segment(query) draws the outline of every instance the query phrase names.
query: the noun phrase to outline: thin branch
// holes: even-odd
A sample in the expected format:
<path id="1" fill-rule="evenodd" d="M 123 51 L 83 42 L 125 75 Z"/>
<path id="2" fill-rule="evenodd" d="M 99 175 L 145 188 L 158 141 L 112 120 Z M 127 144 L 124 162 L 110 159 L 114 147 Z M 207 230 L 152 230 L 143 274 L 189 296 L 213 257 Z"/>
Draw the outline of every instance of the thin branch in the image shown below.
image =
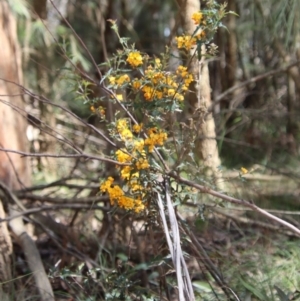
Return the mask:
<path id="1" fill-rule="evenodd" d="M 46 211 L 54 211 L 62 209 L 79 210 L 77 209 L 94 210 L 100 210 L 106 212 L 108 212 L 112 210 L 112 208 L 95 205 L 91 205 L 75 204 L 71 203 L 69 204 L 63 204 L 47 206 L 42 206 L 35 208 L 31 208 L 16 214 L 16 212 L 13 216 L 7 217 L 9 218 L 0 219 L 0 223 L 5 221 L 9 221 L 13 219 L 21 216 L 25 216 L 29 215 Z"/>
<path id="2" fill-rule="evenodd" d="M 17 195 L 19 199 L 27 199 L 25 200 L 44 202 L 55 204 L 69 204 L 67 205 L 74 204 L 94 204 L 100 202 L 105 202 L 109 201 L 109 197 L 107 196 L 97 196 L 91 197 L 71 198 L 67 198 L 51 197 L 47 196 L 24 193 L 22 193 L 16 192 L 16 196 Z"/>
<path id="3" fill-rule="evenodd" d="M 4 152 L 20 154 L 23 157 L 50 157 L 59 159 L 62 158 L 84 158 L 88 160 L 91 159 L 110 163 L 115 164 L 121 166 L 128 166 L 132 164 L 128 163 L 121 163 L 117 161 L 103 157 L 86 154 L 62 154 L 56 155 L 58 154 L 42 153 L 32 153 L 14 150 L 0 147 L 0 151 L 4 151 Z"/>
<path id="4" fill-rule="evenodd" d="M 288 233 L 283 231 L 285 229 L 277 225 L 278 226 L 272 225 L 274 224 L 259 221 L 247 218 L 234 215 L 228 213 L 223 211 L 222 209 L 211 207 L 211 211 L 216 212 L 217 214 L 225 216 L 227 218 L 231 219 L 236 222 L 246 224 L 249 226 L 254 227 L 258 227 L 263 228 L 277 232 L 280 232 L 286 234 L 292 234 L 294 237 L 294 232 L 290 232 L 290 230 Z"/>
<path id="5" fill-rule="evenodd" d="M 262 208 L 266 211 L 270 213 L 278 214 L 283 215 L 300 215 L 300 211 L 293 211 L 281 210 Z M 246 208 L 230 207 L 230 211 L 238 211 L 242 212 L 249 211 L 254 211 L 250 208 Z M 199 206 L 200 205 L 190 202 L 186 202 L 185 201 L 184 206 L 186 206 L 194 208 L 198 208 Z M 215 210 L 215 208 L 219 210 L 215 205 L 207 204 L 205 204 L 206 207 L 212 210 Z M 222 207 L 221 209 L 223 209 Z"/>
<path id="6" fill-rule="evenodd" d="M 299 229 L 293 225 L 273 215 L 267 211 L 259 207 L 254 204 L 244 200 L 242 200 L 232 197 L 220 192 L 218 192 L 210 188 L 193 182 L 183 178 L 179 176 L 176 173 L 172 172 L 168 174 L 175 179 L 180 183 L 193 187 L 197 189 L 203 193 L 206 193 L 234 204 L 244 206 L 250 208 L 254 211 L 258 212 L 268 218 L 288 228 L 298 235 L 300 236 L 300 229 Z"/>
<path id="7" fill-rule="evenodd" d="M 15 193 L 27 193 L 32 191 L 43 190 L 47 188 L 54 187 L 66 187 L 70 189 L 94 189 L 99 187 L 99 184 L 90 185 L 86 184 L 78 185 L 80 184 L 71 184 L 67 183 L 67 181 L 76 180 L 80 180 L 82 181 L 83 179 L 79 177 L 66 177 L 46 184 L 36 185 L 31 187 L 27 187 L 24 189 L 20 189 Z M 93 179 L 87 179 L 89 178 L 85 179 L 85 183 L 90 183 L 94 181 Z M 99 182 L 98 180 L 97 183 Z"/>
<path id="8" fill-rule="evenodd" d="M 213 103 L 209 109 L 208 108 L 208 112 L 211 112 L 213 107 L 226 97 L 236 90 L 246 86 L 252 83 L 254 83 L 263 79 L 267 77 L 274 76 L 274 75 L 288 71 L 291 68 L 300 64 L 300 60 L 297 60 L 297 61 L 290 64 L 284 67 L 261 74 L 257 76 L 243 82 L 235 85 L 216 97 Z"/>
<path id="9" fill-rule="evenodd" d="M 52 5 L 60 16 L 62 20 L 66 23 L 71 30 L 74 35 L 81 45 L 83 47 L 90 58 L 99 75 L 100 78 L 102 78 L 102 74 L 97 64 L 94 59 L 94 58 L 89 50 L 86 45 L 68 21 L 61 13 L 53 2 L 52 0 L 48 0 L 50 1 Z"/>
<path id="10" fill-rule="evenodd" d="M 82 150 L 81 150 L 71 141 L 65 137 L 59 132 L 35 116 L 34 117 L 40 124 L 39 126 L 35 121 L 31 121 L 33 124 L 43 132 L 61 142 L 68 145 L 69 147 L 79 153 L 82 153 Z M 0 103 L 1 102 L 10 107 L 14 110 L 18 112 L 23 118 L 27 119 L 27 116 L 24 116 L 25 115 L 21 113 L 25 113 L 27 115 L 27 113 L 25 110 L 18 107 L 7 101 L 0 99 Z M 44 125 L 49 131 L 44 128 L 41 126 Z M 52 131 L 57 135 L 52 134 L 50 131 Z M 4 96 L 2 95 L 0 95 L 0 96 Z"/>
<path id="11" fill-rule="evenodd" d="M 47 98 L 43 96 L 40 96 L 32 92 L 23 86 L 13 81 L 8 80 L 3 78 L 0 78 L 2 81 L 13 84 L 19 87 L 24 93 L 41 102 L 52 105 L 53 106 L 59 108 L 63 111 L 64 111 L 85 125 L 86 127 L 91 129 L 101 136 L 103 139 L 114 147 L 118 146 L 113 142 L 94 126 L 85 121 L 70 110 L 60 105 L 53 102 Z"/>

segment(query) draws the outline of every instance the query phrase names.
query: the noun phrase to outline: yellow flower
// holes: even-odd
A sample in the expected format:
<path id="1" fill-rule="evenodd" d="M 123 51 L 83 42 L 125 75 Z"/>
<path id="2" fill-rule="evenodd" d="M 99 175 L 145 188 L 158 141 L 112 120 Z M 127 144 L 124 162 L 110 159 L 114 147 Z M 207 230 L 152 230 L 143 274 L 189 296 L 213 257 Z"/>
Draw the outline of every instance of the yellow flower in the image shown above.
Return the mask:
<path id="1" fill-rule="evenodd" d="M 134 143 L 134 147 L 135 151 L 137 151 L 142 154 L 144 153 L 144 148 L 145 142 L 144 144 L 144 139 L 138 139 L 140 140 L 135 140 Z"/>
<path id="2" fill-rule="evenodd" d="M 121 171 L 121 178 L 125 180 L 129 180 L 130 178 L 132 169 L 131 166 L 126 166 L 122 168 Z"/>
<path id="3" fill-rule="evenodd" d="M 110 76 L 108 77 L 109 83 L 112 85 L 122 86 L 124 84 L 130 82 L 130 78 L 128 74 L 124 74 L 118 77 L 112 76 Z"/>
<path id="4" fill-rule="evenodd" d="M 155 94 L 155 98 L 158 99 L 162 99 L 164 95 L 163 96 L 163 92 L 160 91 L 156 91 Z"/>
<path id="5" fill-rule="evenodd" d="M 160 68 L 161 68 L 162 64 L 161 65 L 161 60 L 159 58 L 155 58 L 155 67 Z"/>
<path id="6" fill-rule="evenodd" d="M 243 174 L 247 174 L 249 172 L 246 168 L 242 167 L 241 168 L 241 173 Z"/>
<path id="7" fill-rule="evenodd" d="M 150 128 L 148 131 L 149 138 L 145 139 L 145 145 L 148 145 L 149 151 L 149 152 L 153 152 L 155 146 L 158 145 L 163 145 L 167 138 L 167 134 L 165 132 L 159 131 L 155 128 Z"/>
<path id="8" fill-rule="evenodd" d="M 130 163 L 132 159 L 132 156 L 128 154 L 121 150 L 117 150 L 115 154 L 116 154 L 117 158 L 117 161 L 121 163 Z M 126 165 L 125 167 L 127 167 Z"/>
<path id="9" fill-rule="evenodd" d="M 155 72 L 157 73 L 153 73 L 149 76 L 148 76 L 151 80 L 153 84 L 158 85 L 156 84 L 162 83 L 160 82 L 164 79 L 165 75 L 164 76 L 163 72 Z"/>
<path id="10" fill-rule="evenodd" d="M 192 74 L 188 74 L 188 76 L 186 76 L 185 80 L 184 78 L 184 83 L 187 88 L 189 86 L 191 82 L 193 82 L 194 79 Z"/>
<path id="11" fill-rule="evenodd" d="M 139 199 L 136 199 L 135 202 L 135 209 L 134 209 L 136 213 L 140 213 L 139 212 L 144 210 L 145 209 L 145 205 L 141 202 L 143 201 Z"/>
<path id="12" fill-rule="evenodd" d="M 135 203 L 134 199 L 129 197 L 124 196 L 120 198 L 119 197 L 118 204 L 119 206 L 124 208 L 125 209 L 129 210 L 134 209 L 135 205 Z"/>
<path id="13" fill-rule="evenodd" d="M 123 101 L 123 95 L 121 94 L 116 94 L 116 96 L 117 100 L 122 101 Z"/>
<path id="14" fill-rule="evenodd" d="M 138 212 L 143 211 L 145 207 L 141 200 L 142 199 L 134 199 L 130 197 L 125 196 L 125 194 L 121 187 L 117 185 L 113 185 L 114 180 L 111 176 L 100 186 L 100 190 L 103 192 L 107 192 L 109 195 L 110 201 L 112 205 L 113 205 L 117 204 L 118 206 L 127 210 L 133 210 L 138 213 Z M 136 183 L 133 187 L 136 191 L 137 190 L 143 187 L 140 186 L 138 187 Z"/>
<path id="15" fill-rule="evenodd" d="M 182 94 L 178 93 L 176 93 L 175 96 L 176 100 L 181 101 L 183 101 L 184 100 L 184 96 Z"/>
<path id="16" fill-rule="evenodd" d="M 175 94 L 175 90 L 173 89 L 168 89 L 168 93 L 166 94 L 170 97 L 173 97 Z"/>
<path id="17" fill-rule="evenodd" d="M 144 187 L 139 184 L 138 184 L 136 180 L 132 181 L 129 183 L 130 187 L 133 192 L 139 191 L 143 191 L 144 189 Z"/>
<path id="18" fill-rule="evenodd" d="M 177 46 L 179 49 L 184 48 L 184 49 L 189 50 L 194 46 L 196 45 L 196 40 L 195 38 L 188 35 L 184 36 L 176 37 L 175 38 L 177 42 Z"/>
<path id="19" fill-rule="evenodd" d="M 139 80 L 135 79 L 132 83 L 133 84 L 131 84 L 133 89 L 137 91 L 138 90 L 139 90 L 141 86 L 141 82 Z"/>
<path id="20" fill-rule="evenodd" d="M 184 77 L 188 75 L 187 67 L 181 65 L 179 66 L 178 67 L 176 71 L 176 75 L 177 74 L 184 78 Z"/>
<path id="21" fill-rule="evenodd" d="M 118 120 L 117 123 L 117 127 L 118 131 L 121 131 L 123 129 L 128 128 L 127 124 L 127 120 L 124 118 L 122 118 Z"/>
<path id="22" fill-rule="evenodd" d="M 116 83 L 116 77 L 112 76 L 110 76 L 109 78 L 108 76 L 109 82 L 111 85 L 115 85 Z"/>
<path id="23" fill-rule="evenodd" d="M 134 51 L 129 53 L 126 61 L 133 67 L 137 67 L 141 65 L 143 63 L 143 59 L 141 54 L 138 51 Z"/>
<path id="24" fill-rule="evenodd" d="M 133 131 L 136 133 L 140 133 L 140 132 L 142 128 L 142 125 L 144 124 L 138 125 L 140 124 L 136 124 L 134 125 L 133 126 Z"/>
<path id="25" fill-rule="evenodd" d="M 113 185 L 113 187 L 108 190 L 108 192 L 112 203 L 113 205 L 114 201 L 118 201 L 118 199 L 124 195 L 124 193 L 122 189 L 117 185 Z"/>
<path id="26" fill-rule="evenodd" d="M 133 135 L 131 131 L 127 128 L 125 129 L 124 129 L 120 131 L 119 132 L 120 135 L 122 140 L 124 141 L 127 140 L 131 140 L 133 137 Z"/>
<path id="27" fill-rule="evenodd" d="M 129 129 L 128 126 L 127 121 L 124 117 L 123 119 L 119 119 L 117 122 L 117 129 L 120 135 L 122 140 L 131 140 L 133 138 L 133 134 L 132 133 Z"/>
<path id="28" fill-rule="evenodd" d="M 109 178 L 102 184 L 101 183 L 100 190 L 103 192 L 105 192 L 109 190 L 110 188 L 111 190 L 111 186 L 114 181 L 115 180 L 111 177 L 107 177 Z"/>
<path id="29" fill-rule="evenodd" d="M 152 101 L 155 94 L 154 92 L 155 92 L 153 88 L 149 86 L 144 86 L 142 89 L 142 90 L 144 93 L 144 98 L 148 101 Z"/>
<path id="30" fill-rule="evenodd" d="M 114 81 L 118 84 L 117 85 L 121 86 L 122 85 L 126 82 L 130 82 L 130 78 L 129 75 L 125 74 L 123 75 L 122 75 L 116 80 Z"/>
<path id="31" fill-rule="evenodd" d="M 137 169 L 139 170 L 144 169 L 148 169 L 150 166 L 147 159 L 141 158 L 139 158 L 137 163 L 136 164 Z"/>
<path id="32" fill-rule="evenodd" d="M 201 12 L 200 11 L 193 14 L 191 19 L 194 21 L 195 25 L 199 25 L 201 22 L 203 16 Z"/>

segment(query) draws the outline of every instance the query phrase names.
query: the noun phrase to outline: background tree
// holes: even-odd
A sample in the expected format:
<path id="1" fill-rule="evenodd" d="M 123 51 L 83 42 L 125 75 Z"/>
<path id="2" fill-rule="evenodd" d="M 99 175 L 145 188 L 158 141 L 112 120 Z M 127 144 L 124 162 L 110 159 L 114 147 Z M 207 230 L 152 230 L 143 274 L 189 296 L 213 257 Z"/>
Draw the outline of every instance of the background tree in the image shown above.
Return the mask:
<path id="1" fill-rule="evenodd" d="M 207 50 L 205 45 L 201 45 L 202 56 L 201 61 L 195 54 L 189 64 L 196 81 L 192 90 L 192 92 L 189 96 L 189 109 L 191 113 L 193 121 L 193 126 L 198 127 L 198 132 L 196 140 L 197 149 L 196 154 L 201 161 L 200 165 L 204 165 L 204 168 L 209 175 L 213 177 L 215 182 L 220 188 L 223 186 L 220 180 L 221 174 L 220 172 L 221 162 L 217 145 L 215 138 L 216 135 L 215 130 L 215 121 L 212 113 L 206 110 L 212 106 L 210 81 L 209 76 L 208 62 L 205 59 Z M 187 1 L 181 1 L 180 7 L 182 12 L 183 26 L 188 34 L 193 35 L 198 25 L 195 25 L 195 23 L 191 18 L 194 12 L 201 11 L 200 1 L 189 0 Z"/>
<path id="2" fill-rule="evenodd" d="M 1 149 L 5 148 L 27 151 L 26 132 L 26 114 L 24 110 L 24 100 L 20 92 L 20 88 L 13 83 L 22 85 L 23 81 L 23 75 L 21 63 L 21 56 L 17 38 L 16 22 L 14 17 L 7 2 L 3 1 L 0 4 L 0 18 L 1 22 L 0 31 L 0 36 L 2 48 L 1 54 L 0 71 L 1 76 L 0 87 L 1 100 L 0 105 L 0 117 L 1 121 L 0 132 L 0 145 Z M 8 186 L 12 189 L 18 189 L 23 188 L 30 184 L 29 168 L 27 159 L 22 159 L 19 155 L 0 152 L 0 179 Z M 1 222 L 0 241 L 0 282 L 4 283 L 1 287 L 0 299 L 7 300 L 6 293 L 10 292 L 12 275 L 11 270 L 11 265 L 12 243 L 7 228 L 6 222 Z M 0 210 L 2 219 L 6 217 L 3 209 L 3 205 L 8 210 L 8 203 L 2 194 L 1 199 Z"/>

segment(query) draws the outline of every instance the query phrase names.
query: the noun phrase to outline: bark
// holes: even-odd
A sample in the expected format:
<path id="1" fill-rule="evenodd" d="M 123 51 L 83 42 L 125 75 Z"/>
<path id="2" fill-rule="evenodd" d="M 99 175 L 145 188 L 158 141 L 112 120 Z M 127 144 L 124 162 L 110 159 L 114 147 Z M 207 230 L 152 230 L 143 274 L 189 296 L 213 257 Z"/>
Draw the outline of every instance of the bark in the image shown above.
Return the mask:
<path id="1" fill-rule="evenodd" d="M 19 47 L 17 43 L 16 28 L 16 22 L 9 9 L 8 4 L 4 1 L 0 1 L 0 31 L 1 49 L 0 72 L 0 119 L 1 123 L 0 130 L 0 142 L 2 147 L 20 150 L 27 151 L 26 126 L 26 114 L 24 111 L 24 104 L 20 89 L 13 83 L 22 84 L 23 80 L 22 76 L 21 57 Z M 29 167 L 27 158 L 22 158 L 16 154 L 8 154 L 0 151 L 0 178 L 10 187 L 14 189 L 20 188 L 28 183 Z M 12 83 L 6 82 L 11 81 Z"/>
<path id="2" fill-rule="evenodd" d="M 224 76 L 224 81 L 226 81 L 226 84 L 224 88 L 223 86 L 223 90 L 226 90 L 235 85 L 236 79 L 237 60 L 237 56 L 238 50 L 237 52 L 238 45 L 237 47 L 236 26 L 236 16 L 232 14 L 230 14 L 226 17 L 227 21 L 227 26 L 228 30 L 226 33 L 226 59 L 225 66 L 224 71 L 225 69 L 226 76 Z M 228 3 L 228 8 L 226 8 L 230 11 L 236 11 L 236 5 L 235 0 L 229 0 Z M 227 75 L 227 80 L 226 78 Z"/>
<path id="3" fill-rule="evenodd" d="M 43 63 L 39 64 L 35 64 L 37 77 L 36 81 L 38 85 L 38 93 L 49 98 L 55 97 L 55 95 L 52 84 L 55 79 L 49 71 L 53 69 L 53 52 L 49 51 L 49 49 L 54 42 L 53 38 L 57 38 L 57 28 L 61 21 L 61 14 L 64 18 L 67 13 L 68 0 L 50 0 L 44 1 L 33 1 L 33 9 L 37 12 L 39 17 L 44 20 L 45 27 L 45 35 L 48 35 L 46 45 L 38 46 L 36 50 L 36 56 L 35 60 Z M 40 145 L 40 152 L 46 152 L 53 153 L 57 152 L 56 133 L 50 129 L 56 129 L 56 122 L 55 111 L 53 106 L 41 103 L 40 104 L 40 117 L 49 127 L 40 133 L 40 137 L 44 141 Z M 41 158 L 42 164 L 47 170 L 48 174 L 56 175 L 58 170 L 57 160 L 54 158 Z"/>
<path id="4" fill-rule="evenodd" d="M 17 38 L 16 21 L 10 10 L 7 2 L 1 0 L 0 5 L 0 33 L 1 49 L 0 72 L 0 143 L 1 147 L 26 152 L 28 152 L 28 145 L 26 137 L 26 113 L 24 109 L 24 99 L 18 85 L 22 85 L 23 81 L 22 75 L 21 56 Z M 18 189 L 23 188 L 30 183 L 30 172 L 27 157 L 23 158 L 19 155 L 2 151 L 0 155 L 0 218 L 5 218 L 5 213 L 2 205 L 12 213 L 18 208 L 25 208 L 19 201 L 15 202 L 7 198 L 7 192 L 13 189 Z M 40 300 L 46 301 L 50 301 L 54 300 L 52 289 L 44 270 L 36 247 L 34 243 L 27 233 L 21 217 L 10 221 L 10 226 L 15 234 L 19 239 L 30 267 L 35 277 L 37 286 L 40 292 Z M 11 286 L 14 283 L 11 271 L 11 261 L 12 247 L 11 238 L 8 231 L 6 223 L 2 222 L 0 228 L 0 300 L 8 300 L 10 292 L 14 291 Z"/>
<path id="5" fill-rule="evenodd" d="M 0 1 L 0 33 L 1 49 L 0 72 L 0 145 L 5 148 L 27 151 L 26 144 L 26 121 L 21 115 L 27 115 L 23 112 L 18 114 L 15 109 L 21 110 L 24 108 L 23 101 L 19 88 L 13 84 L 6 81 L 15 82 L 19 84 L 22 83 L 21 57 L 19 48 L 17 43 L 16 28 L 16 22 L 6 1 Z M 28 184 L 29 176 L 28 162 L 26 158 L 22 158 L 16 154 L 9 154 L 4 152 L 0 152 L 0 179 L 8 186 L 14 189 L 17 189 Z M 0 226 L 0 283 L 4 283 L 0 289 L 0 300 L 5 300 L 8 296 L 12 284 L 11 261 L 12 247 L 11 238 L 8 231 L 7 225 L 4 221 Z M 0 199 L 0 218 L 5 218 L 5 212 L 3 209 L 2 199 Z"/>
<path id="6" fill-rule="evenodd" d="M 8 296 L 10 291 L 11 291 L 11 284 L 10 282 L 12 278 L 11 265 L 10 256 L 12 252 L 12 245 L 10 235 L 7 227 L 7 223 L 5 222 L 1 222 L 0 225 L 0 284 L 1 282 L 0 289 L 0 300 L 8 300 Z M 1 219 L 6 217 L 5 214 L 2 204 L 1 200 L 0 203 L 0 217 Z"/>
<path id="7" fill-rule="evenodd" d="M 213 115 L 206 110 L 210 107 L 212 102 L 211 97 L 211 89 L 210 85 L 208 65 L 203 56 L 202 57 L 201 61 L 197 61 L 196 55 L 190 65 L 191 67 L 191 71 L 196 79 L 192 89 L 194 93 L 190 93 L 189 98 L 189 104 L 190 110 L 195 116 L 195 112 L 201 112 L 197 115 L 200 120 L 195 121 L 198 125 L 198 137 L 196 145 L 196 154 L 201 160 L 207 172 L 207 175 L 212 176 L 214 180 L 214 184 L 219 186 L 221 189 L 221 180 L 220 182 L 221 174 L 219 168 L 221 162 L 216 141 L 215 124 Z M 195 26 L 193 21 L 191 18 L 192 14 L 200 10 L 200 0 L 182 0 L 180 3 L 183 14 L 183 18 L 185 30 L 186 33 L 191 35 L 195 30 Z M 203 55 L 205 50 L 203 47 Z"/>

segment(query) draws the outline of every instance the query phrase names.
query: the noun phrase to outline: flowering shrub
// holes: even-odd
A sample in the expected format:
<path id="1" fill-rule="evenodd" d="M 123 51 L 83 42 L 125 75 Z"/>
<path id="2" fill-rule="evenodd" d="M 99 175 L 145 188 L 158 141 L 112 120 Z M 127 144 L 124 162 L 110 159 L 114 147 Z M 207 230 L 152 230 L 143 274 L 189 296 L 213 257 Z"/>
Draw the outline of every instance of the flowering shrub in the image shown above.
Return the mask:
<path id="1" fill-rule="evenodd" d="M 182 112 L 185 97 L 190 85 L 195 79 L 186 66 L 179 63 L 175 70 L 170 70 L 168 64 L 171 54 L 168 49 L 158 58 L 151 58 L 146 54 L 139 51 L 132 45 L 128 45 L 127 39 L 119 37 L 118 30 L 116 23 L 110 20 L 122 46 L 122 50 L 118 50 L 114 57 L 105 64 L 110 68 L 102 80 L 110 94 L 110 100 L 117 103 L 121 106 L 123 113 L 117 112 L 114 120 L 108 127 L 110 136 L 122 146 L 113 152 L 114 159 L 122 165 L 118 166 L 119 176 L 116 182 L 111 176 L 100 185 L 101 192 L 108 194 L 112 205 L 116 205 L 127 210 L 132 210 L 138 213 L 144 211 L 151 203 L 151 194 L 159 189 L 159 177 L 166 175 L 172 171 L 172 161 L 176 167 L 176 172 L 180 172 L 179 164 L 182 157 L 182 150 L 186 151 L 187 146 L 176 137 L 179 127 L 179 123 L 167 124 L 168 117 Z M 193 35 L 183 35 L 175 38 L 178 48 L 184 56 L 191 56 L 191 49 L 200 57 L 201 45 L 208 44 L 217 28 L 221 26 L 220 20 L 225 16 L 225 11 L 223 6 L 216 8 L 215 4 L 208 10 L 195 12 L 191 17 L 197 27 Z M 94 105 L 90 108 L 94 113 L 98 113 L 103 119 L 104 113 L 104 108 L 95 109 Z M 188 146 L 192 148 L 192 143 Z M 125 117 L 121 115 L 125 113 Z"/>

